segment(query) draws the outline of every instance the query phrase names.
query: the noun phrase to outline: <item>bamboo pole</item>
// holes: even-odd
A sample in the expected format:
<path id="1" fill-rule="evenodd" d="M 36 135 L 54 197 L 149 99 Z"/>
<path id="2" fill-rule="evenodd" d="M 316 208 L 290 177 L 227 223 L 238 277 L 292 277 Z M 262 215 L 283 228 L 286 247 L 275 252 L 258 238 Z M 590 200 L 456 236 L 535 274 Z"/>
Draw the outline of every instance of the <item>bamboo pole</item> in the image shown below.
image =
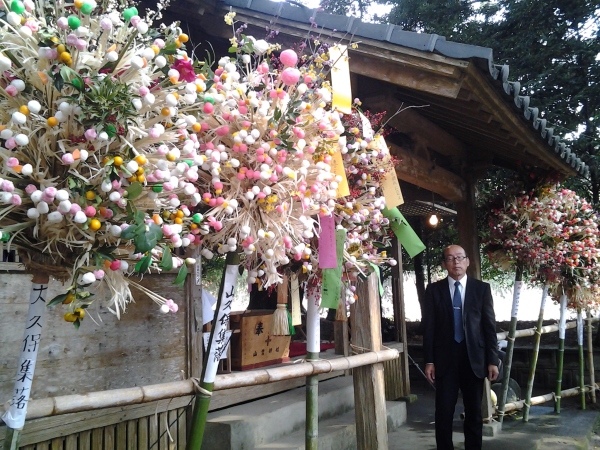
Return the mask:
<path id="1" fill-rule="evenodd" d="M 27 317 L 22 341 L 23 345 L 19 361 L 12 397 L 9 408 L 2 416 L 2 420 L 6 423 L 7 428 L 3 446 L 3 450 L 18 450 L 22 430 L 25 424 L 33 377 L 34 376 L 41 335 L 43 328 L 47 302 L 45 297 L 50 277 L 47 273 L 37 273 L 33 275 Z"/>
<path id="2" fill-rule="evenodd" d="M 534 336 L 536 333 L 536 327 L 532 328 L 515 331 L 515 338 Z M 540 331 L 541 334 L 544 334 L 559 331 L 560 326 L 557 324 L 553 325 L 547 325 L 543 327 Z M 499 341 L 507 338 L 509 332 L 501 332 L 497 334 L 497 340 Z M 576 321 L 573 321 L 565 324 L 565 330 L 567 329 L 576 328 Z M 596 322 L 600 320 L 600 318 L 592 318 L 591 321 Z"/>
<path id="3" fill-rule="evenodd" d="M 71 395 L 52 397 L 30 401 L 27 418 L 36 419 L 94 409 L 98 409 L 144 403 L 193 394 L 194 390 L 194 383 L 190 379 L 175 382 L 89 393 L 81 395 Z M 395 349 L 387 349 L 327 360 L 307 361 L 301 364 L 290 364 L 285 366 L 219 375 L 215 379 L 213 391 L 260 385 L 286 380 L 332 372 L 349 370 L 354 368 L 378 363 L 398 358 L 399 352 Z"/>
<path id="4" fill-rule="evenodd" d="M 520 295 L 522 289 L 523 283 L 522 279 L 523 271 L 521 266 L 517 266 L 515 276 L 515 280 L 513 292 L 513 299 L 511 315 L 511 322 L 508 335 L 508 344 L 504 364 L 504 370 L 501 395 L 498 402 L 499 410 L 499 421 L 502 425 L 504 416 L 504 405 L 505 405 L 508 393 L 510 376 L 516 329 L 518 308 Z"/>
<path id="5" fill-rule="evenodd" d="M 305 446 L 306 450 L 318 450 L 318 375 L 311 374 L 306 377 L 306 417 L 305 440 Z M 320 317 L 319 310 L 320 300 L 316 293 L 316 289 L 310 289 L 307 298 L 307 329 L 306 333 L 307 337 L 307 361 L 315 361 L 319 359 L 320 347 Z"/>
<path id="6" fill-rule="evenodd" d="M 546 284 L 543 289 L 540 310 L 537 323 L 533 349 L 532 360 L 528 379 L 523 418 L 523 422 L 528 422 L 531 398 L 535 376 L 535 374 L 538 358 L 541 339 L 541 330 L 543 326 L 543 320 L 545 305 L 548 291 L 548 287 Z"/>
<path id="7" fill-rule="evenodd" d="M 587 320 L 588 324 L 587 329 L 588 329 L 587 336 L 587 344 L 588 366 L 590 386 L 595 386 L 595 371 L 594 367 L 593 346 L 593 328 L 592 323 L 593 319 L 589 307 L 587 310 Z M 590 395 L 592 403 L 595 404 L 596 402 L 596 395 L 595 390 L 591 390 L 591 395 Z"/>
<path id="8" fill-rule="evenodd" d="M 565 330 L 567 296 L 563 293 L 560 298 L 560 313 L 559 334 L 558 357 L 557 380 L 555 400 L 555 406 L 554 408 L 556 413 L 560 414 L 563 367 L 564 359 Z"/>
<path id="9" fill-rule="evenodd" d="M 547 402 L 551 401 L 555 399 L 555 393 L 551 393 L 531 398 L 531 406 L 535 406 Z M 505 413 L 506 413 L 521 409 L 524 407 L 525 400 L 521 400 L 505 404 Z M 561 392 L 561 397 L 564 398 L 572 397 L 578 395 L 580 392 L 580 387 L 574 387 Z M 585 392 L 594 392 L 599 388 L 597 384 L 594 389 L 590 386 L 585 387 Z"/>
<path id="10" fill-rule="evenodd" d="M 196 395 L 192 418 L 192 424 L 186 448 L 188 450 L 201 450 L 210 400 L 214 387 L 214 383 L 221 355 L 228 345 L 227 328 L 230 313 L 235 294 L 236 281 L 238 276 L 238 268 L 240 260 L 239 254 L 232 252 L 228 252 L 226 258 L 226 265 L 220 285 L 216 308 L 204 360 L 198 391 Z"/>
<path id="11" fill-rule="evenodd" d="M 584 361 L 583 340 L 583 321 L 581 308 L 578 308 L 577 313 L 577 326 L 578 340 L 579 372 L 581 396 L 581 406 L 582 410 L 586 410 L 585 391 L 585 365 Z"/>

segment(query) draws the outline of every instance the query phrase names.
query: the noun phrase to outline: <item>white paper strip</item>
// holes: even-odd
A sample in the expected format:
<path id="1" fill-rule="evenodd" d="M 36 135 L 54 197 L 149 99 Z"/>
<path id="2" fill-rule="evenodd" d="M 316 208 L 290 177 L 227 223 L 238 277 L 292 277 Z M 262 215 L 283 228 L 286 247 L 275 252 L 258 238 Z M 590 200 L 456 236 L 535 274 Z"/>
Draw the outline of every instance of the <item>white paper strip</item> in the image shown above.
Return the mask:
<path id="1" fill-rule="evenodd" d="M 579 309 L 577 316 L 577 325 L 578 341 L 578 345 L 581 346 L 583 345 L 583 328 L 584 330 L 583 324 L 583 320 L 581 311 Z"/>
<path id="2" fill-rule="evenodd" d="M 566 294 L 563 294 L 560 298 L 560 309 L 559 332 L 559 339 L 565 339 L 566 316 L 566 312 L 567 298 Z"/>
<path id="3" fill-rule="evenodd" d="M 307 305 L 306 330 L 307 340 L 307 352 L 316 353 L 320 353 L 320 317 L 319 310 L 320 304 L 319 289 L 312 288 L 308 288 Z"/>
<path id="4" fill-rule="evenodd" d="M 514 286 L 513 295 L 513 301 L 512 305 L 511 318 L 517 318 L 520 297 L 523 285 L 523 281 L 516 281 Z"/>
<path id="5" fill-rule="evenodd" d="M 548 289 L 548 285 L 545 285 L 543 289 L 541 303 L 540 309 L 542 312 L 545 308 L 545 305 L 547 297 Z"/>
<path id="6" fill-rule="evenodd" d="M 292 320 L 292 326 L 302 325 L 301 312 L 300 290 L 297 273 L 291 273 L 291 290 L 292 308 L 291 312 Z"/>
<path id="7" fill-rule="evenodd" d="M 231 308 L 233 302 L 235 297 L 235 290 L 238 273 L 238 265 L 226 265 L 223 288 L 220 306 L 218 313 L 212 341 L 208 353 L 204 382 L 209 383 L 213 383 L 215 379 L 219 362 L 222 356 L 226 351 L 229 341 L 227 334 Z"/>
<path id="8" fill-rule="evenodd" d="M 46 305 L 47 284 L 33 284 L 31 292 L 28 313 L 22 342 L 21 353 L 11 402 L 9 408 L 2 417 L 7 426 L 14 429 L 19 429 L 23 428 L 25 422 L 27 407 L 31 391 L 31 385 L 33 379 L 42 330 L 44 325 Z"/>

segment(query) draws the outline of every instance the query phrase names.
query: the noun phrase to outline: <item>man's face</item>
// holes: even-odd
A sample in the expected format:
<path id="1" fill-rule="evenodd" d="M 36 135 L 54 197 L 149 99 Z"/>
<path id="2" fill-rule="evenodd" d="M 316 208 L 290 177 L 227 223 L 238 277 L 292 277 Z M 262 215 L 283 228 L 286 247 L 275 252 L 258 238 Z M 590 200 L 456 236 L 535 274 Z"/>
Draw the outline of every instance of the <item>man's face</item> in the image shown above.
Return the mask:
<path id="1" fill-rule="evenodd" d="M 446 249 L 442 266 L 447 271 L 449 276 L 455 280 L 460 280 L 464 276 L 469 265 L 469 260 L 463 248 L 459 246 L 451 246 Z M 460 261 L 456 258 L 463 259 Z"/>

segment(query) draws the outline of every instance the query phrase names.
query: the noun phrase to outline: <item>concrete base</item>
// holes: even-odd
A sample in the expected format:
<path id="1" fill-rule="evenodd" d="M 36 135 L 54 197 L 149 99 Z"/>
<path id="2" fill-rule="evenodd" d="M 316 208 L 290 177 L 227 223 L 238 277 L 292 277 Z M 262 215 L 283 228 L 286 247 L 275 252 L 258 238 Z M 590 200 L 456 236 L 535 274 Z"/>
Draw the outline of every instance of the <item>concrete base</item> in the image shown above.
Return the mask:
<path id="1" fill-rule="evenodd" d="M 225 450 L 268 449 L 303 450 L 305 445 L 305 388 L 301 387 L 284 393 L 214 412 L 209 414 L 203 443 L 202 450 Z M 340 377 L 319 383 L 319 450 L 356 450 L 356 432 L 353 387 L 353 377 Z M 395 431 L 407 421 L 407 407 L 404 401 L 386 402 L 388 432 Z"/>
<path id="2" fill-rule="evenodd" d="M 497 435 L 501 430 L 502 429 L 502 425 L 498 422 L 494 420 L 491 421 L 491 422 L 483 424 L 483 436 L 490 437 L 498 436 Z"/>

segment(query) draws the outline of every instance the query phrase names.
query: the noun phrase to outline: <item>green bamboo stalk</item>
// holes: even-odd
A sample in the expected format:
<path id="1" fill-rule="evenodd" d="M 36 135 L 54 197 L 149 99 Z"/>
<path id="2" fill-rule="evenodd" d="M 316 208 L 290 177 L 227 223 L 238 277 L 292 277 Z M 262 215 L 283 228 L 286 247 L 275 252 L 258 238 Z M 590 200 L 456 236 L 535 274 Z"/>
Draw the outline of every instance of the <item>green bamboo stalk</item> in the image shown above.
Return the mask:
<path id="1" fill-rule="evenodd" d="M 515 280 L 513 292 L 513 299 L 511 317 L 511 322 L 507 339 L 508 339 L 508 344 L 504 364 L 504 370 L 502 384 L 502 389 L 499 401 L 498 400 L 499 421 L 502 425 L 504 416 L 504 409 L 508 393 L 510 376 L 514 346 L 515 337 L 517 322 L 517 317 L 519 300 L 522 284 L 523 270 L 521 266 L 517 266 L 515 276 Z"/>
<path id="2" fill-rule="evenodd" d="M 222 303 L 223 294 L 225 290 L 225 283 L 227 266 L 238 266 L 240 261 L 239 253 L 229 252 L 226 256 L 225 268 L 219 289 L 218 297 L 207 347 L 204 355 L 201 375 L 198 392 L 196 393 L 191 425 L 186 447 L 187 450 L 201 450 L 202 444 L 210 401 L 214 385 L 214 381 L 207 381 L 207 367 L 211 353 L 211 348 L 214 342 L 214 335 Z"/>
<path id="3" fill-rule="evenodd" d="M 556 413 L 560 414 L 561 402 L 562 379 L 563 371 L 564 354 L 565 334 L 566 310 L 567 297 L 564 293 L 560 299 L 560 312 L 559 333 L 558 356 L 557 385 L 555 392 L 555 404 L 554 408 Z"/>
<path id="4" fill-rule="evenodd" d="M 305 437 L 305 450 L 318 450 L 318 375 L 311 375 L 306 377 L 306 414 Z M 306 323 L 307 327 L 306 333 L 307 337 L 307 360 L 318 360 L 320 349 L 320 323 L 319 306 L 317 303 L 317 298 L 314 293 L 309 292 L 307 303 L 307 319 Z"/>
<path id="5" fill-rule="evenodd" d="M 592 388 L 590 391 L 590 395 L 592 403 L 596 405 L 596 392 L 594 387 L 595 385 L 595 371 L 594 367 L 593 346 L 593 336 L 592 315 L 590 310 L 588 307 L 587 312 L 587 323 L 588 321 L 587 330 L 587 346 L 589 379 L 589 383 Z"/>
<path id="6" fill-rule="evenodd" d="M 541 330 L 543 326 L 543 319 L 546 299 L 547 297 L 548 287 L 546 284 L 543 289 L 542 297 L 534 341 L 532 359 L 527 385 L 527 389 L 523 412 L 523 421 L 528 422 L 531 403 L 531 399 L 534 382 L 537 363 L 539 355 L 539 351 L 541 339 Z"/>
<path id="7" fill-rule="evenodd" d="M 3 445 L 3 450 L 19 450 L 19 443 L 22 429 L 14 429 L 6 426 L 6 432 L 5 439 Z"/>
<path id="8" fill-rule="evenodd" d="M 582 312 L 580 308 L 578 308 L 577 315 L 577 325 L 578 339 L 579 361 L 580 394 L 581 406 L 582 410 L 586 410 L 585 389 L 585 364 L 584 360 L 583 339 L 583 323 Z"/>
<path id="9" fill-rule="evenodd" d="M 305 446 L 306 450 L 318 450 L 318 375 L 311 375 L 306 377 L 306 442 Z M 307 352 L 307 361 L 319 359 L 319 353 Z"/>

